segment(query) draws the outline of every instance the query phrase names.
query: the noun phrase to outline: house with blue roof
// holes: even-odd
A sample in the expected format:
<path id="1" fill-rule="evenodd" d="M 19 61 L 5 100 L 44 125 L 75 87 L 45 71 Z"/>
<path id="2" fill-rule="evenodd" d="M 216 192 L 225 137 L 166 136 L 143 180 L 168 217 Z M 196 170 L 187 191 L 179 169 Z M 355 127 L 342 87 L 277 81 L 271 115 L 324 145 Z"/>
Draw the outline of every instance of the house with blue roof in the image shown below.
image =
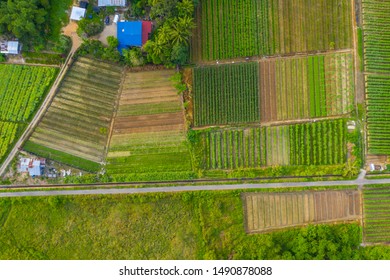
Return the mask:
<path id="1" fill-rule="evenodd" d="M 151 31 L 151 27 L 152 23 L 148 21 L 127 21 L 125 22 L 117 22 L 117 38 L 119 42 L 118 49 L 121 53 L 123 49 L 130 47 L 141 47 L 146 42 Z"/>

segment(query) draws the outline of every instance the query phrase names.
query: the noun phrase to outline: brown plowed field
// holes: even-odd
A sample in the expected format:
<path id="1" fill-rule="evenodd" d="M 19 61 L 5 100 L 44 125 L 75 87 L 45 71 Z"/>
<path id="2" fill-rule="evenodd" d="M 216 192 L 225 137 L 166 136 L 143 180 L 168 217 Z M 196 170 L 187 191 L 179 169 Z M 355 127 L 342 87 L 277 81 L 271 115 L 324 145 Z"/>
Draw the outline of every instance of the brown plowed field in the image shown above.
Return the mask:
<path id="1" fill-rule="evenodd" d="M 169 78 L 174 74 L 174 71 L 168 71 L 165 70 L 161 71 L 140 72 L 132 73 L 127 73 L 120 97 L 118 110 L 120 111 L 128 105 L 140 105 L 148 104 L 158 109 L 161 104 L 165 102 L 170 102 L 179 103 L 180 99 Z M 132 106 L 133 111 L 127 115 L 123 114 L 116 116 L 113 128 L 113 136 L 125 134 L 143 133 L 163 131 L 183 131 L 185 127 L 184 124 L 184 114 L 181 110 L 177 112 L 148 114 L 148 113 L 138 109 Z"/>
<path id="2" fill-rule="evenodd" d="M 266 122 L 272 121 L 277 119 L 276 91 L 275 74 L 275 60 L 269 60 L 265 61 L 260 61 L 260 89 L 261 95 L 260 100 L 261 108 L 261 121 Z"/>
<path id="3" fill-rule="evenodd" d="M 247 193 L 243 194 L 245 221 L 245 228 L 248 233 L 265 232 L 285 228 L 321 223 L 355 220 L 361 218 L 360 195 L 359 191 L 349 190 L 333 190 L 329 191 L 298 192 L 288 193 Z"/>

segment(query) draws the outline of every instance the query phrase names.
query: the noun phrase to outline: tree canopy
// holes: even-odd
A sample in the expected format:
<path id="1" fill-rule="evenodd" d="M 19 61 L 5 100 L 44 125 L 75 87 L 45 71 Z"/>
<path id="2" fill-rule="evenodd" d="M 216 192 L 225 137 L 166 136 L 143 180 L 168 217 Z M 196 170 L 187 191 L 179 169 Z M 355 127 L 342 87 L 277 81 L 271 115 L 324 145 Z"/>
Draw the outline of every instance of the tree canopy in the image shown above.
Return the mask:
<path id="1" fill-rule="evenodd" d="M 46 22 L 48 18 L 47 10 L 51 7 L 48 0 L 0 0 L 0 34 L 6 35 L 17 38 L 23 42 L 32 42 L 41 43 L 44 39 L 46 28 Z"/>

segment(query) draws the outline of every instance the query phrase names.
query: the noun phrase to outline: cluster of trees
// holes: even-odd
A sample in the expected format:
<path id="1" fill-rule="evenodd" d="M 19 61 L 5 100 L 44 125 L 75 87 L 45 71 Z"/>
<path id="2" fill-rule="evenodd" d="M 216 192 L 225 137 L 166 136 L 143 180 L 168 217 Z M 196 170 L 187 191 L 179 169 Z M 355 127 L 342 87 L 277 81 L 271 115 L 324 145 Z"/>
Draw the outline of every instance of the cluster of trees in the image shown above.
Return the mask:
<path id="1" fill-rule="evenodd" d="M 63 23 L 67 18 L 64 10 L 71 4 L 71 0 L 0 0 L 0 36 L 19 39 L 25 46 L 32 47 L 41 47 L 46 44 L 48 40 L 58 40 L 60 33 L 60 29 Z"/>
<path id="2" fill-rule="evenodd" d="M 146 15 L 146 11 L 149 11 L 149 18 L 155 22 L 157 26 L 153 33 L 151 38 L 143 47 L 143 51 L 146 53 L 145 62 L 156 64 L 173 65 L 181 65 L 188 62 L 189 54 L 189 41 L 192 31 L 195 27 L 194 20 L 194 10 L 199 1 L 192 0 L 131 0 L 130 16 L 135 17 L 142 17 Z M 139 51 L 131 51 L 131 53 L 125 53 L 125 57 L 130 54 L 134 57 L 141 57 Z"/>
<path id="3" fill-rule="evenodd" d="M 96 40 L 85 40 L 77 51 L 75 55 L 89 55 L 99 59 L 110 61 L 116 63 L 121 62 L 122 58 L 117 48 L 119 43 L 117 38 L 111 36 L 107 37 L 108 47 L 105 47 L 100 41 Z"/>
<path id="4" fill-rule="evenodd" d="M 147 53 L 147 57 L 148 61 L 157 64 L 184 64 L 188 61 L 189 55 L 189 42 L 192 31 L 195 27 L 194 18 L 194 12 L 195 4 L 193 0 L 160 0 L 150 0 L 148 4 L 151 4 L 150 17 L 156 21 L 158 26 L 152 38 L 145 44 L 144 49 Z"/>

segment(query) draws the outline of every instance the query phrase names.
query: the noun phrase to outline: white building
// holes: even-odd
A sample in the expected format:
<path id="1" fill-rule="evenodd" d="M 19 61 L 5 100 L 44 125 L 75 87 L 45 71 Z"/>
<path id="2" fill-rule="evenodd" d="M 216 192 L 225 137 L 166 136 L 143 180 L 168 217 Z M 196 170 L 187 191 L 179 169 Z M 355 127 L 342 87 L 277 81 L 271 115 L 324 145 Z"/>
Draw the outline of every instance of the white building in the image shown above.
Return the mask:
<path id="1" fill-rule="evenodd" d="M 0 53 L 7 54 L 19 54 L 19 50 L 20 50 L 19 46 L 19 42 L 17 41 L 1 41 L 0 44 Z"/>
<path id="2" fill-rule="evenodd" d="M 43 159 L 35 159 L 25 158 L 21 158 L 18 166 L 18 170 L 21 174 L 22 173 L 28 172 L 31 177 L 41 176 L 42 174 L 43 169 L 45 165 L 45 160 Z"/>
<path id="3" fill-rule="evenodd" d="M 85 17 L 86 9 L 74 6 L 73 6 L 70 19 L 76 21 L 78 21 Z"/>

